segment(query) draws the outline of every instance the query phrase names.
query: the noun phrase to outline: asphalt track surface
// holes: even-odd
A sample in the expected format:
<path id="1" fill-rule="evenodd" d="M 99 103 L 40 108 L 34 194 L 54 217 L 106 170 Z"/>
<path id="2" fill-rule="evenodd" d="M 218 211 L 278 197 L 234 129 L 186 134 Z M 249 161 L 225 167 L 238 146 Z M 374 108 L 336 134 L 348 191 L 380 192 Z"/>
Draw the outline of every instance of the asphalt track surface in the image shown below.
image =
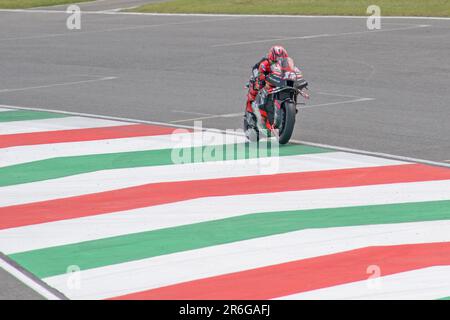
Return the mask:
<path id="1" fill-rule="evenodd" d="M 12 275 L 8 273 L 2 269 L 0 269 L 0 283 L 1 287 L 0 296 L 0 300 L 40 300 L 45 299 L 30 288 L 20 282 Z"/>
<path id="2" fill-rule="evenodd" d="M 275 43 L 283 44 L 302 68 L 310 86 L 312 96 L 307 108 L 300 110 L 294 139 L 442 162 L 450 161 L 450 57 L 450 20 L 400 19 L 383 19 L 381 31 L 367 31 L 365 19 L 288 17 L 166 16 L 83 13 L 81 31 L 71 31 L 66 28 L 66 12 L 0 12 L 0 105 L 34 107 L 189 125 L 196 119 L 204 121 L 202 126 L 223 129 L 241 128 L 241 115 L 246 93 L 243 87 L 249 76 L 250 67 Z M 15 282 L 11 276 L 0 271 L 1 298 L 39 298 L 31 290 Z M 107 10 L 135 5 L 144 1 L 112 1 L 107 4 L 85 3 L 84 11 Z"/>

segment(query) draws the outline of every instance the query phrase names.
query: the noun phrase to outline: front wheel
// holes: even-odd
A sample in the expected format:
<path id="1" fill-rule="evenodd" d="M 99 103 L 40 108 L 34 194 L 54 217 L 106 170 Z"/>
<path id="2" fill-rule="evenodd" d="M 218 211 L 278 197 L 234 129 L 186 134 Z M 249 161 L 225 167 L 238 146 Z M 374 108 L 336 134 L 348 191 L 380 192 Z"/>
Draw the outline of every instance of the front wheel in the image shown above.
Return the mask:
<path id="1" fill-rule="evenodd" d="M 282 144 L 287 144 L 290 139 L 292 135 L 294 129 L 296 117 L 296 107 L 294 103 L 292 102 L 285 102 L 283 107 L 282 108 L 281 112 L 282 120 L 281 118 L 282 123 L 280 132 L 279 137 L 279 143 Z"/>

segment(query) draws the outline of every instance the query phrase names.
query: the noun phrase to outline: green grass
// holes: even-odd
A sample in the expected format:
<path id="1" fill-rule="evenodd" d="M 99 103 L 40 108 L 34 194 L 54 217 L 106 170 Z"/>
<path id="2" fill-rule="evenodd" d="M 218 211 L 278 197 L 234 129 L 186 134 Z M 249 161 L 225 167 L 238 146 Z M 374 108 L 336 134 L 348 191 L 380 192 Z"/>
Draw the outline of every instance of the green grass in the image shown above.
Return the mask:
<path id="1" fill-rule="evenodd" d="M 171 13 L 215 13 L 238 14 L 286 14 L 309 15 L 367 15 L 366 10 L 369 5 L 375 4 L 381 7 L 381 15 L 392 16 L 433 16 L 450 17 L 450 0 L 379 0 L 375 1 L 371 0 L 172 0 L 167 2 L 150 4 L 134 9 L 131 11 L 146 12 Z"/>
<path id="2" fill-rule="evenodd" d="M 75 3 L 82 2 L 93 1 L 91 0 L 0 0 L 0 8 L 3 9 L 20 9 L 36 7 L 47 6 Z"/>

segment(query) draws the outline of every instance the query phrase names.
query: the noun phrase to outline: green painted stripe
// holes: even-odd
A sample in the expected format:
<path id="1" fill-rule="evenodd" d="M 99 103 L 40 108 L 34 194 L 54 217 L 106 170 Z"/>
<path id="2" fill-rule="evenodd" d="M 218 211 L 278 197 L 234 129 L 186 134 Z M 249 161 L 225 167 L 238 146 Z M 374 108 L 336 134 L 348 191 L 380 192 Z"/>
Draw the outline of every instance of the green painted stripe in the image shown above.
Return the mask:
<path id="1" fill-rule="evenodd" d="M 448 297 L 446 297 L 438 299 L 439 300 L 450 300 L 450 296 Z"/>
<path id="2" fill-rule="evenodd" d="M 450 201 L 434 201 L 428 202 L 323 209 L 258 213 L 218 220 L 150 231 L 72 244 L 12 254 L 11 258 L 34 274 L 42 278 L 65 273 L 68 266 L 77 265 L 83 270 L 189 250 L 283 233 L 312 228 L 322 228 L 380 224 L 399 223 L 450 219 Z"/>
<path id="3" fill-rule="evenodd" d="M 44 119 L 59 118 L 68 117 L 69 115 L 57 113 L 49 112 L 34 111 L 22 110 L 15 110 L 13 111 L 6 111 L 0 113 L 0 122 L 9 122 L 16 121 L 35 120 Z"/>
<path id="4" fill-rule="evenodd" d="M 0 168 L 0 187 L 64 177 L 103 170 L 151 166 L 170 165 L 174 164 L 172 157 L 172 152 L 183 153 L 190 152 L 191 157 L 190 161 L 195 162 L 194 155 L 211 149 L 211 145 L 202 147 L 175 149 L 166 149 L 117 153 L 76 156 L 55 158 L 19 164 Z M 270 155 L 270 149 L 266 146 L 257 148 L 254 144 L 235 144 L 233 152 L 230 145 L 222 146 L 225 159 L 243 159 L 254 158 L 258 156 L 259 152 L 263 155 Z M 285 156 L 317 153 L 334 152 L 331 150 L 302 145 L 286 145 L 280 147 L 279 152 L 280 156 Z"/>

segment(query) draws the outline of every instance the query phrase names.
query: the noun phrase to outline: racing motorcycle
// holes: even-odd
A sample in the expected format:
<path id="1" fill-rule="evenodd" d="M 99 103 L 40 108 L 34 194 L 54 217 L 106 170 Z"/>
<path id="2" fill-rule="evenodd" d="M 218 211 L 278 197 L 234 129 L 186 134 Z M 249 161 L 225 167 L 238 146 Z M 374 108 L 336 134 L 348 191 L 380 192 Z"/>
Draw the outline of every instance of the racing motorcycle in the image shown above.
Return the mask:
<path id="1" fill-rule="evenodd" d="M 255 102 L 262 98 L 260 92 L 257 98 L 253 103 L 253 113 L 245 112 L 244 117 L 244 129 L 247 139 L 251 141 L 258 141 L 264 135 L 269 138 L 273 136 L 277 138 L 280 144 L 287 144 L 291 137 L 294 129 L 296 118 L 298 112 L 297 105 L 302 104 L 297 101 L 299 95 L 305 99 L 309 99 L 309 95 L 306 91 L 308 84 L 303 78 L 302 74 L 295 66 L 292 58 L 283 58 L 273 65 L 271 75 L 265 79 L 274 87 L 269 93 L 264 106 L 270 125 L 269 129 L 261 119 L 260 112 Z M 252 77 L 246 87 L 253 85 L 254 81 L 257 81 L 257 70 L 254 70 Z"/>

